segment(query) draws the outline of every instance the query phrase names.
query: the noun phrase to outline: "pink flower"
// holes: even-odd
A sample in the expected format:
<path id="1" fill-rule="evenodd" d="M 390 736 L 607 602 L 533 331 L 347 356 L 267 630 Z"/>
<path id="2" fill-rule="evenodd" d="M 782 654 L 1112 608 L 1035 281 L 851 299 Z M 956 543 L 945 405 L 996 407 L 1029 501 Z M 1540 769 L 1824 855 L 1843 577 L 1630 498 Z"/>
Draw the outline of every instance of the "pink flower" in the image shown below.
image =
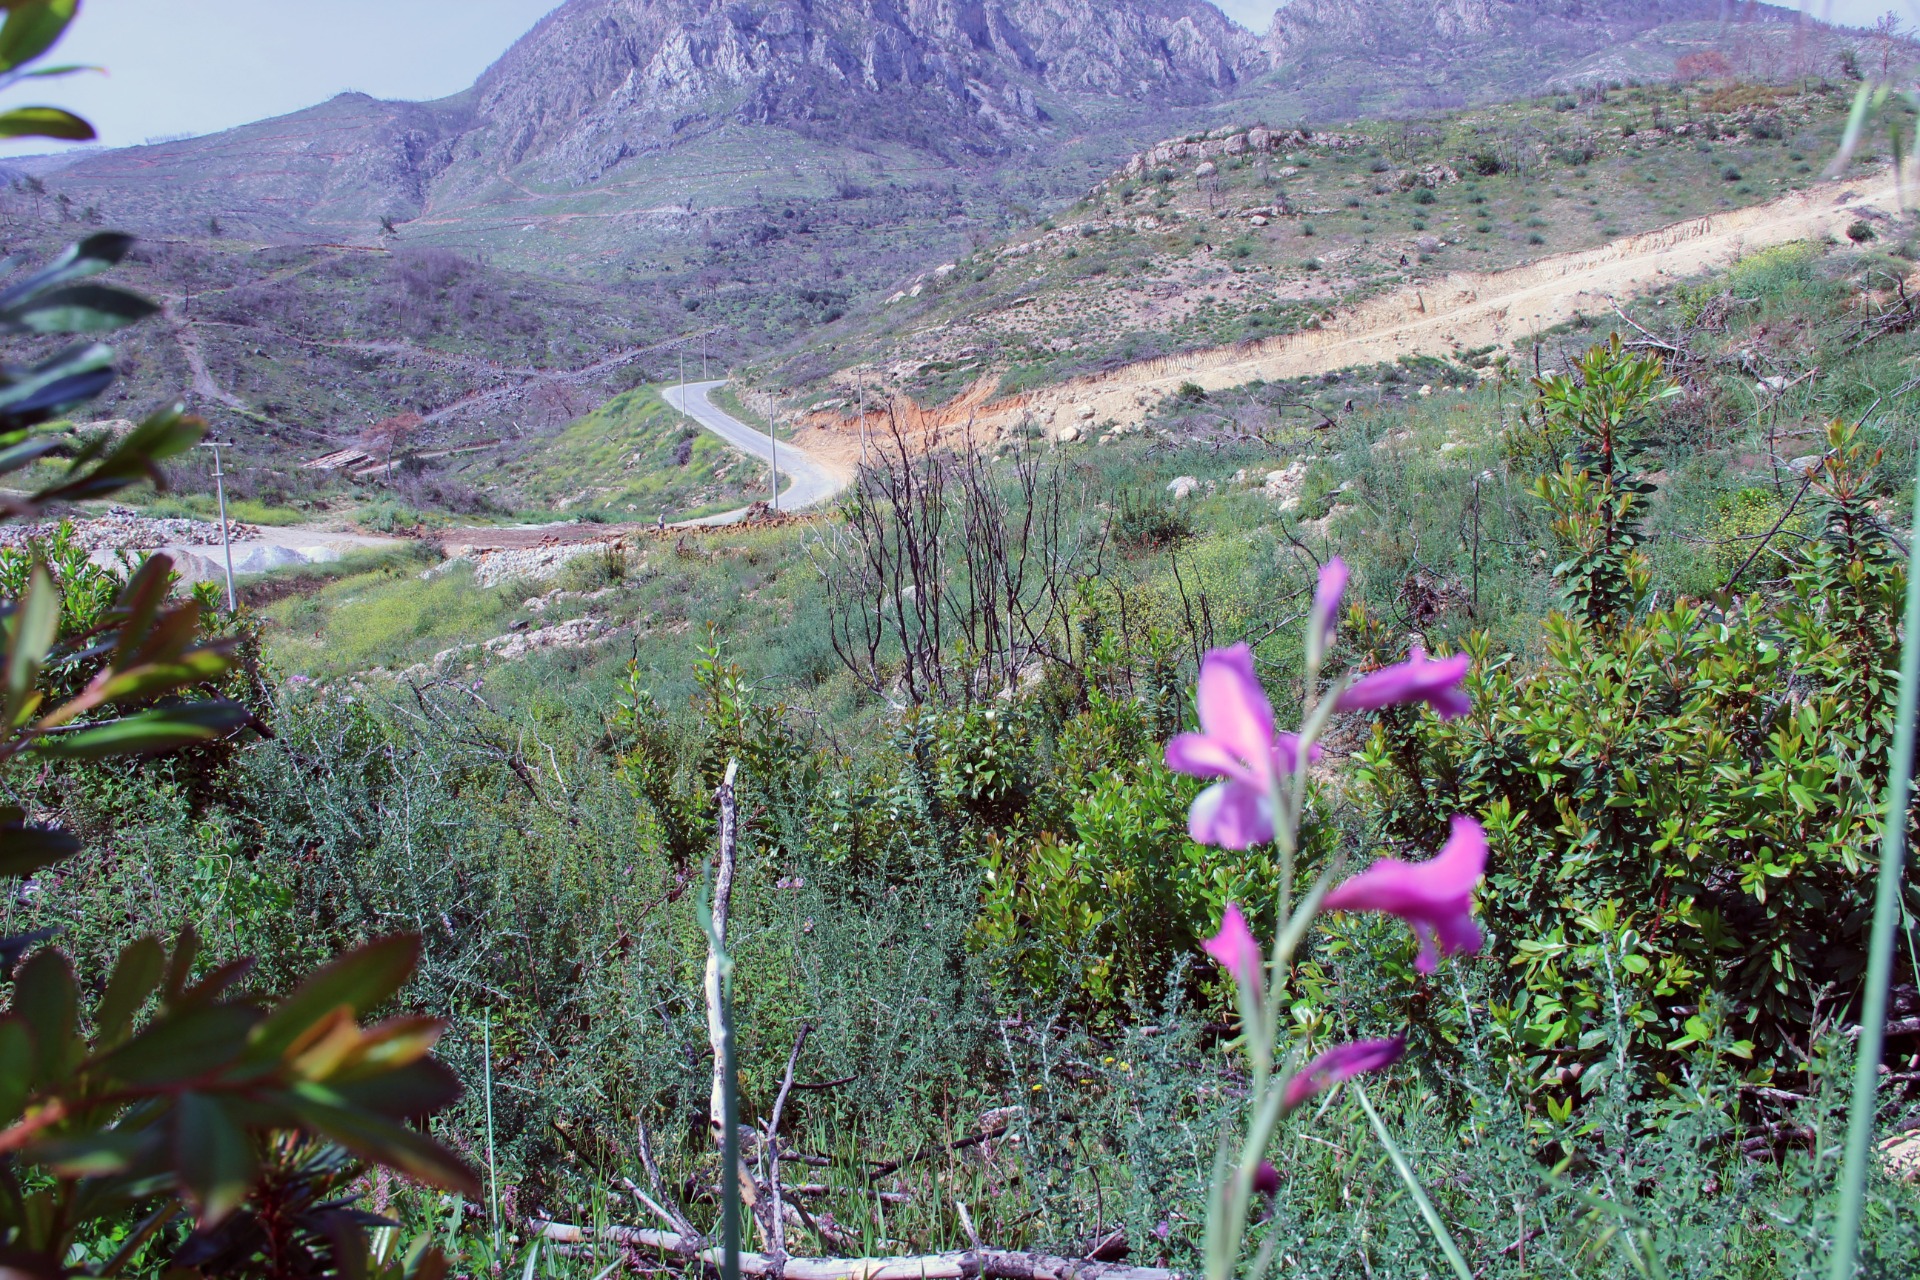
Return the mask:
<path id="1" fill-rule="evenodd" d="M 1278 1193 L 1280 1186 L 1280 1178 L 1277 1170 L 1271 1162 L 1262 1160 L 1256 1169 L 1252 1181 L 1252 1188 L 1255 1194 L 1271 1198 Z"/>
<path id="2" fill-rule="evenodd" d="M 1258 1003 L 1263 991 L 1264 960 L 1261 949 L 1237 904 L 1227 903 L 1219 933 L 1203 944 L 1204 950 L 1224 967 L 1242 989 Z"/>
<path id="3" fill-rule="evenodd" d="M 1208 653 L 1203 661 L 1196 696 L 1202 732 L 1180 734 L 1167 745 L 1165 758 L 1168 768 L 1193 776 L 1225 779 L 1197 797 L 1190 811 L 1189 830 L 1194 841 L 1239 850 L 1274 838 L 1274 789 L 1277 779 L 1291 775 L 1297 766 L 1297 738 L 1290 734 L 1276 734 L 1272 709 L 1254 671 L 1251 649 L 1244 643 Z M 1317 746 L 1308 758 L 1320 759 Z"/>
<path id="4" fill-rule="evenodd" d="M 1436 966 L 1436 942 L 1439 954 L 1478 953 L 1484 938 L 1471 917 L 1472 892 L 1484 874 L 1487 855 L 1485 831 L 1474 819 L 1463 815 L 1453 818 L 1451 836 L 1438 854 L 1424 863 L 1412 864 L 1391 858 L 1378 860 L 1365 871 L 1343 882 L 1326 896 L 1322 905 L 1328 910 L 1376 911 L 1401 917 L 1411 925 L 1421 946 L 1415 966 L 1420 973 L 1432 973 Z"/>
<path id="5" fill-rule="evenodd" d="M 1310 639 L 1317 639 L 1320 651 L 1324 653 L 1326 646 L 1330 645 L 1336 632 L 1343 594 L 1349 580 L 1349 571 L 1343 560 L 1335 556 L 1320 571 L 1311 616 Z"/>
<path id="6" fill-rule="evenodd" d="M 1426 702 L 1445 720 L 1465 715 L 1471 708 L 1471 700 L 1459 687 L 1470 666 L 1470 658 L 1464 653 L 1444 659 L 1429 659 L 1422 648 L 1415 646 L 1406 661 L 1366 676 L 1347 689 L 1336 704 L 1341 711 L 1372 710 L 1414 702 Z"/>
<path id="7" fill-rule="evenodd" d="M 1358 1042 L 1337 1046 L 1320 1055 L 1287 1082 L 1282 1105 L 1289 1111 L 1335 1086 L 1364 1073 L 1381 1069 L 1397 1061 L 1404 1051 L 1404 1040 L 1394 1039 Z"/>

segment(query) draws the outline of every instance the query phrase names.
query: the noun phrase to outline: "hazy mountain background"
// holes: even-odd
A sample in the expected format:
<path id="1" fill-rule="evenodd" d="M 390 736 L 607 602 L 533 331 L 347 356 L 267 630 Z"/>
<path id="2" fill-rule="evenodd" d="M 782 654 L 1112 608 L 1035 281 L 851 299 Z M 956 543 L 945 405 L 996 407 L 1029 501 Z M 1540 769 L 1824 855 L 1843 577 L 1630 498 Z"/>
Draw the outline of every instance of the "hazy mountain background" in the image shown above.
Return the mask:
<path id="1" fill-rule="evenodd" d="M 437 415 L 436 430 L 472 437 L 561 425 L 658 368 L 636 352 L 699 330 L 722 361 L 789 348 L 821 325 L 888 295 L 917 274 L 1065 206 L 1154 140 L 1240 121 L 1325 128 L 1356 117 L 1440 111 L 1609 80 L 1667 77 L 1686 53 L 1721 49 L 1755 79 L 1833 72 L 1831 36 L 1783 8 L 1694 0 L 1293 0 L 1256 32 L 1202 0 L 568 0 L 538 22 L 468 88 L 431 103 L 346 94 L 297 112 L 203 136 L 13 164 L 0 218 L 13 248 L 49 247 L 86 225 L 116 225 L 143 236 L 145 284 L 169 300 L 171 327 L 133 351 L 123 394 L 130 406 L 191 386 L 196 404 L 235 431 L 307 453 L 397 411 L 432 413 L 485 390 L 474 411 Z M 569 372 L 517 397 L 515 368 Z"/>

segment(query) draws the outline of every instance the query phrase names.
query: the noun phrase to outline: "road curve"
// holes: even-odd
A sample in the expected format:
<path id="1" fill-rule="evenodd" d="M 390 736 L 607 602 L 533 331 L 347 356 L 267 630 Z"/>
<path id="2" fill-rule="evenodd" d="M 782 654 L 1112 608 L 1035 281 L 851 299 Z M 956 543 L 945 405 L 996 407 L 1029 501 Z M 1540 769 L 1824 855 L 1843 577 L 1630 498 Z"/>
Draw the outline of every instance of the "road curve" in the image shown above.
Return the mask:
<path id="1" fill-rule="evenodd" d="M 763 461 L 774 462 L 774 447 L 765 433 L 737 419 L 711 403 L 710 393 L 727 382 L 723 379 L 666 386 L 661 394 L 668 405 L 689 417 L 739 451 Z M 777 470 L 789 481 L 777 504 L 781 511 L 797 511 L 829 501 L 847 487 L 847 477 L 794 446 L 781 442 L 777 448 Z M 730 512 L 699 523 L 732 523 L 745 512 Z"/>

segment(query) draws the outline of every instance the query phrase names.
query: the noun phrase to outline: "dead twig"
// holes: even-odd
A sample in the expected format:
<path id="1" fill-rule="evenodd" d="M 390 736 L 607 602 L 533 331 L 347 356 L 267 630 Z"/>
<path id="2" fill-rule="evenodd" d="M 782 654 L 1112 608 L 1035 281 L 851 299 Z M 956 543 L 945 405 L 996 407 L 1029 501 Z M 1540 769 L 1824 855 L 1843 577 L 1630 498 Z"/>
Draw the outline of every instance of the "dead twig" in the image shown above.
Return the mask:
<path id="1" fill-rule="evenodd" d="M 1190 1280 L 1184 1272 L 997 1249 L 971 1249 L 916 1257 L 841 1259 L 789 1259 L 784 1267 L 784 1280 Z M 563 1247 L 606 1241 L 628 1250 L 651 1250 L 720 1267 L 722 1251 L 716 1248 L 690 1250 L 675 1233 L 627 1226 L 610 1226 L 598 1229 L 551 1221 L 537 1221 L 531 1226 L 542 1240 Z M 777 1274 L 766 1255 L 742 1252 L 738 1257 L 741 1275 L 773 1277 Z"/>

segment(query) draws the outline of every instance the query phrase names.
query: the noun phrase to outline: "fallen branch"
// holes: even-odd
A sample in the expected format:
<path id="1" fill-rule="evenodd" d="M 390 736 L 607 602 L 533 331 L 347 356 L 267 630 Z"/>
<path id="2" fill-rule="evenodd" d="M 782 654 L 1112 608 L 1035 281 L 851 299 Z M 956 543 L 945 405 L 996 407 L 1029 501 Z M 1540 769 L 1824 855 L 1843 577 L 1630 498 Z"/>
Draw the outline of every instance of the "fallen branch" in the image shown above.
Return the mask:
<path id="1" fill-rule="evenodd" d="M 785 1280 L 1188 1280 L 1184 1272 L 1007 1250 L 973 1249 L 907 1258 L 787 1259 L 782 1272 L 776 1272 L 773 1258 L 743 1251 L 739 1256 L 740 1274 L 755 1276 L 784 1274 Z M 565 1223 L 537 1221 L 531 1225 L 543 1241 L 562 1246 L 588 1244 L 597 1240 L 634 1250 L 648 1249 L 718 1267 L 723 1261 L 721 1248 L 700 1248 L 673 1232 L 614 1225 L 598 1230 Z"/>
<path id="2" fill-rule="evenodd" d="M 783 1207 L 779 1165 L 778 1132 L 785 1105 L 793 1085 L 793 1079 L 799 1058 L 812 1028 L 810 1024 L 802 1023 L 788 1060 L 780 1089 L 764 1130 L 764 1153 L 765 1184 L 770 1204 L 767 1235 L 776 1275 L 783 1275 L 787 1255 L 785 1229 L 787 1217 Z M 802 1213 L 796 1204 L 796 1217 Z"/>
<path id="3" fill-rule="evenodd" d="M 1920 1034 L 1920 1016 L 1886 1022 L 1884 1034 L 1889 1037 Z M 1860 1027 L 1856 1025 L 1847 1029 L 1845 1033 L 1849 1039 L 1857 1039 L 1860 1033 Z"/>
<path id="4" fill-rule="evenodd" d="M 977 1146 L 1003 1136 L 1008 1130 L 1009 1124 L 1003 1124 L 998 1127 L 956 1141 L 950 1144 L 930 1144 L 904 1158 L 877 1164 L 866 1175 L 869 1182 L 877 1180 L 910 1165 L 943 1153 L 955 1152 Z"/>

